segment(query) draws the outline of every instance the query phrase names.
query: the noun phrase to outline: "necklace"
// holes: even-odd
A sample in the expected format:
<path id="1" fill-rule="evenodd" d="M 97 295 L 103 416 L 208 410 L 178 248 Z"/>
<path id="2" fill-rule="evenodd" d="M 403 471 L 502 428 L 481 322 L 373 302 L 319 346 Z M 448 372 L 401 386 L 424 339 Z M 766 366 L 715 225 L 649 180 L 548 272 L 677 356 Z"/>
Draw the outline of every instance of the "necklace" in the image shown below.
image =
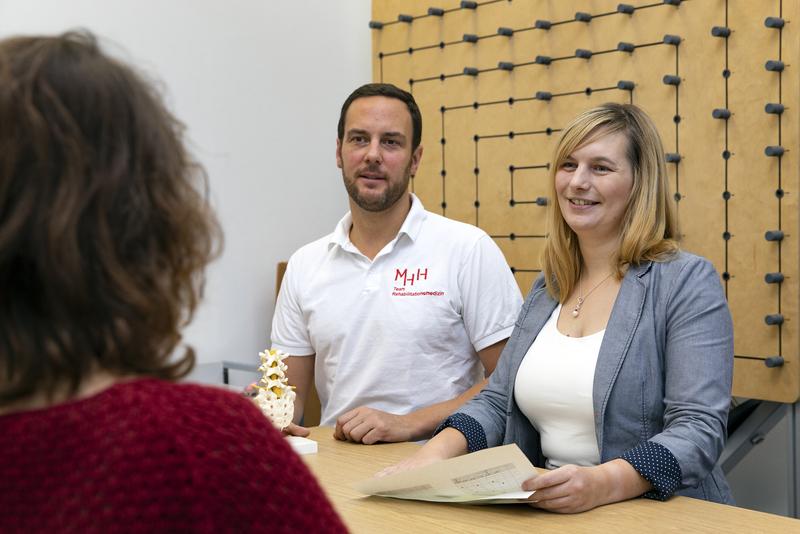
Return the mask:
<path id="1" fill-rule="evenodd" d="M 582 277 L 579 278 L 579 295 L 577 299 L 577 302 L 572 312 L 573 318 L 578 318 L 582 305 L 592 292 L 610 278 L 613 272 L 604 278 L 587 292 L 586 295 L 583 295 L 581 281 Z"/>

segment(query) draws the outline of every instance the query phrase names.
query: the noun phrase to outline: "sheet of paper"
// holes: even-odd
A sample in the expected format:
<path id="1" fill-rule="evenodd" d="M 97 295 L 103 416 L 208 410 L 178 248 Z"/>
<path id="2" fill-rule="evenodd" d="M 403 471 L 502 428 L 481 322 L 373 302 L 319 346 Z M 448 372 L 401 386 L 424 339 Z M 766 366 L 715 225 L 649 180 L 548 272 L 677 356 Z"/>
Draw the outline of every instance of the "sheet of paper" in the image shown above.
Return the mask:
<path id="1" fill-rule="evenodd" d="M 457 503 L 488 504 L 519 503 L 528 498 L 534 492 L 521 490 L 521 486 L 524 481 L 537 475 L 537 471 L 516 444 L 492 448 L 438 462 L 424 467 L 379 478 L 372 478 L 356 483 L 355 489 L 365 494 L 404 499 Z"/>

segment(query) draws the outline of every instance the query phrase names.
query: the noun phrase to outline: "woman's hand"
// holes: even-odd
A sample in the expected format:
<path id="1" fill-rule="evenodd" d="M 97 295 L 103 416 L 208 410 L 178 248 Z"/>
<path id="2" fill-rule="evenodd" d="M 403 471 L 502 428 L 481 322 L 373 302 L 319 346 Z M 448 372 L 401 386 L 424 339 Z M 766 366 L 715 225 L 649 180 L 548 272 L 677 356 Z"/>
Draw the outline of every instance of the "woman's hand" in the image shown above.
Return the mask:
<path id="1" fill-rule="evenodd" d="M 381 477 L 425 466 L 441 460 L 447 459 L 467 453 L 467 444 L 466 439 L 459 431 L 452 428 L 446 428 L 430 440 L 412 455 L 405 459 L 376 473 L 375 477 Z"/>
<path id="2" fill-rule="evenodd" d="M 602 475 L 597 472 L 598 467 L 581 467 L 573 465 L 566 465 L 523 482 L 522 489 L 526 491 L 536 491 L 530 498 L 532 506 L 550 511 L 562 513 L 574 513 L 589 510 L 603 504 L 603 497 L 605 493 L 605 487 Z"/>
<path id="3" fill-rule="evenodd" d="M 530 498 L 532 506 L 559 513 L 575 513 L 593 509 L 598 506 L 637 497 L 653 487 L 626 461 L 618 459 L 597 466 L 585 467 L 566 465 L 525 481 L 522 486 L 523 491 L 536 491 Z"/>
<path id="4" fill-rule="evenodd" d="M 393 465 L 387 467 L 375 474 L 375 477 L 381 477 L 414 469 L 428 465 L 444 459 L 438 455 L 432 453 L 423 446 L 418 452 Z"/>

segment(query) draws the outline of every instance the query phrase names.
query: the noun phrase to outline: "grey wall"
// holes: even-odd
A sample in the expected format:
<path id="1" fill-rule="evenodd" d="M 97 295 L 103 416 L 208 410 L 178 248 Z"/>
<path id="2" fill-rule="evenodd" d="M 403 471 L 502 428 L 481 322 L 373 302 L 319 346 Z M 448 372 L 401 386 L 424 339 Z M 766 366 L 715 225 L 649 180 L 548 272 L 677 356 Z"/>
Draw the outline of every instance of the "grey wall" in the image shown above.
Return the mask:
<path id="1" fill-rule="evenodd" d="M 256 363 L 258 351 L 268 346 L 270 321 L 273 312 L 275 264 L 304 243 L 328 233 L 348 207 L 334 156 L 336 123 L 341 102 L 354 87 L 371 79 L 369 18 L 370 0 L 296 0 L 290 1 L 246 0 L 0 0 L 0 37 L 21 33 L 54 33 L 77 27 L 88 28 L 103 38 L 108 49 L 160 81 L 170 107 L 187 124 L 192 151 L 209 172 L 212 197 L 226 234 L 225 254 L 209 268 L 206 297 L 193 322 L 186 331 L 186 338 L 197 350 L 200 363 L 227 360 Z"/>

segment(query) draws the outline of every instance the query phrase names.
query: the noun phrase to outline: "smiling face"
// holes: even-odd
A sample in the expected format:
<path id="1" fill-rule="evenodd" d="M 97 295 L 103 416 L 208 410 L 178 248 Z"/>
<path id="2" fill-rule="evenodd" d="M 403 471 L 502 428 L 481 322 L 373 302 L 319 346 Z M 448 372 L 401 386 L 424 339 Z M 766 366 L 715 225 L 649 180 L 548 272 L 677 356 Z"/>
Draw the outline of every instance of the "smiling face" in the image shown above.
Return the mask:
<path id="1" fill-rule="evenodd" d="M 600 132 L 591 136 L 589 142 L 577 147 L 559 166 L 555 175 L 555 188 L 561 213 L 565 221 L 581 240 L 589 238 L 606 240 L 619 238 L 623 218 L 626 212 L 633 184 L 633 170 L 627 155 L 628 140 L 622 132 L 610 133 Z"/>
<path id="2" fill-rule="evenodd" d="M 341 168 L 344 182 L 352 203 L 366 211 L 379 212 L 391 208 L 407 191 L 409 180 L 416 172 L 422 152 L 421 146 L 412 151 L 412 120 L 406 104 L 398 99 L 380 96 L 357 98 L 350 106 L 345 117 L 343 138 L 337 141 L 337 166 Z"/>

